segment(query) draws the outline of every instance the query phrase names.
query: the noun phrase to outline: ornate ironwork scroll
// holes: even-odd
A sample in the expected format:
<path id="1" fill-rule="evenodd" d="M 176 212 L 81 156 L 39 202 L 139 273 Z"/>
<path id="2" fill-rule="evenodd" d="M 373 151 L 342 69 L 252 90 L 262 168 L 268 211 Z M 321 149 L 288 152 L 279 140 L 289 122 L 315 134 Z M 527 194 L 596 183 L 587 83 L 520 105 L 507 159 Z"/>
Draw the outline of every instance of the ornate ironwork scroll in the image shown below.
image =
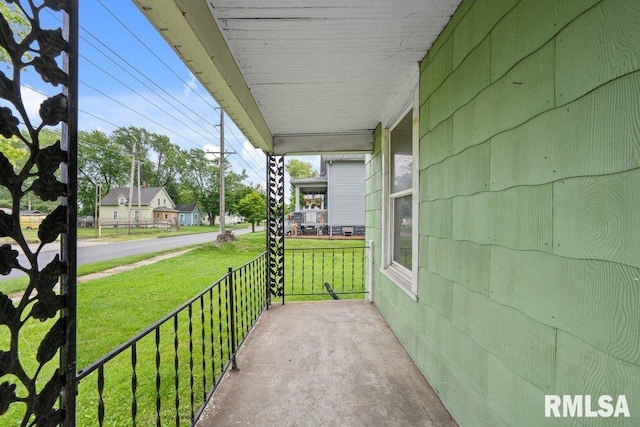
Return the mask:
<path id="1" fill-rule="evenodd" d="M 271 295 L 276 296 L 281 296 L 284 305 L 284 206 L 285 202 L 284 191 L 284 156 L 267 155 L 267 241 L 268 263 L 268 282 Z"/>
<path id="2" fill-rule="evenodd" d="M 0 292 L 0 424 L 50 426 L 74 423 L 75 379 L 75 296 L 77 88 L 77 0 L 15 0 L 6 2 L 0 17 L 0 46 L 3 51 L 0 66 L 0 129 L 3 150 L 0 154 L 0 189 L 12 205 L 5 211 L 0 211 L 0 274 L 6 275 L 17 269 L 27 274 L 28 282 L 23 294 L 12 297 Z M 50 212 L 44 215 L 37 229 L 37 243 L 29 243 L 21 226 L 21 210 L 26 208 L 28 201 L 38 200 L 49 202 Z M 24 85 L 23 81 L 32 76 L 42 82 L 30 84 L 47 95 L 37 111 L 31 111 L 26 92 L 33 93 L 33 89 Z M 60 253 L 52 257 L 43 253 L 43 247 L 60 239 Z M 60 28 L 49 29 L 54 15 L 64 23 Z M 60 135 L 53 141 L 47 139 L 56 134 L 58 126 Z"/>

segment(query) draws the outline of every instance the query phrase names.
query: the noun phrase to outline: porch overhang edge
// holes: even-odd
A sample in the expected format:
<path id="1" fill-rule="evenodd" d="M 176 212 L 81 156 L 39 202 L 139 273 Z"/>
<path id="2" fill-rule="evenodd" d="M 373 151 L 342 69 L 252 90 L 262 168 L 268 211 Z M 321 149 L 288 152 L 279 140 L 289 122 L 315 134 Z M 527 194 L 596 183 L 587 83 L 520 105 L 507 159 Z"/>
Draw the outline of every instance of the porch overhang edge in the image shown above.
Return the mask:
<path id="1" fill-rule="evenodd" d="M 236 125 L 255 147 L 267 152 L 273 152 L 273 137 L 264 117 L 243 76 L 214 18 L 211 14 L 205 2 L 189 0 L 133 0 L 136 5 L 206 89 L 233 120 Z"/>
<path id="2" fill-rule="evenodd" d="M 284 135 L 275 135 L 273 144 L 274 154 L 279 155 L 306 154 L 337 153 L 371 153 L 373 149 L 374 138 L 373 137 L 373 129 L 360 132 L 326 134 L 306 134 Z"/>

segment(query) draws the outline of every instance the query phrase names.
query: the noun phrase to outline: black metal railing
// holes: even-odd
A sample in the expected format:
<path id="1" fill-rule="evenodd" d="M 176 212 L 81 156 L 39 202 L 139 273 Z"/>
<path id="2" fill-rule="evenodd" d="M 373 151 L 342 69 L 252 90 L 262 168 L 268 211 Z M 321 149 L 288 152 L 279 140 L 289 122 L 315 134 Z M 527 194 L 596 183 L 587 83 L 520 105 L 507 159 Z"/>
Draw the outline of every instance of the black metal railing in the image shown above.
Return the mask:
<path id="1" fill-rule="evenodd" d="M 238 268 L 230 268 L 227 274 L 200 293 L 154 324 L 77 373 L 76 378 L 79 383 L 77 425 L 179 425 L 192 424 L 198 417 L 228 368 L 236 369 L 235 353 L 267 305 L 267 253 Z M 142 297 L 140 303 L 146 303 Z"/>
<path id="2" fill-rule="evenodd" d="M 366 255 L 369 250 L 369 246 L 359 246 L 355 247 L 305 248 L 285 249 L 285 298 L 297 299 L 301 296 L 322 296 L 328 299 L 349 295 L 363 295 L 369 292 L 366 280 Z"/>

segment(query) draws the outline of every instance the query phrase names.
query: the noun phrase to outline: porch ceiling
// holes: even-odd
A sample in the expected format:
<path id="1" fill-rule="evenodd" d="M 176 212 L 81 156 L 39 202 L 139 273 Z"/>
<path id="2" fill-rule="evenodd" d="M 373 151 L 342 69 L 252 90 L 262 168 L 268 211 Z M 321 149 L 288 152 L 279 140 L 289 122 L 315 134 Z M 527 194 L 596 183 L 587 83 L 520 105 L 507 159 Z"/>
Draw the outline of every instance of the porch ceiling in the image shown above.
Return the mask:
<path id="1" fill-rule="evenodd" d="M 416 71 L 416 66 L 456 9 L 461 0 L 406 0 L 395 2 L 384 0 L 302 0 L 294 2 L 287 0 L 262 1 L 256 0 L 133 0 L 255 146 L 276 154 L 358 151 L 370 151 L 372 147 L 372 130 L 389 114 L 397 99 Z"/>

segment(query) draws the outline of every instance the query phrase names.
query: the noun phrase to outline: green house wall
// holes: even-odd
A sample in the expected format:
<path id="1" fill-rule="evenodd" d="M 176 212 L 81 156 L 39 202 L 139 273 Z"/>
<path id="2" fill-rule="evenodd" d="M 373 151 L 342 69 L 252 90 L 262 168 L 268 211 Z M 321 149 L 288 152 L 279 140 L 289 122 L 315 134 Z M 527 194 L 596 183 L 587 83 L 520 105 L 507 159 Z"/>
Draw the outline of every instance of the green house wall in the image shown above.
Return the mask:
<path id="1" fill-rule="evenodd" d="M 636 0 L 589 1 L 585 0 L 464 0 L 422 62 L 420 69 L 419 285 L 417 303 L 380 272 L 382 233 L 382 164 L 380 127 L 375 132 L 375 150 L 366 163 L 366 204 L 367 238 L 374 241 L 374 300 L 377 307 L 460 425 L 500 426 L 585 425 L 640 425 L 640 2 Z M 626 395 L 631 419 L 544 419 L 544 395 Z"/>

